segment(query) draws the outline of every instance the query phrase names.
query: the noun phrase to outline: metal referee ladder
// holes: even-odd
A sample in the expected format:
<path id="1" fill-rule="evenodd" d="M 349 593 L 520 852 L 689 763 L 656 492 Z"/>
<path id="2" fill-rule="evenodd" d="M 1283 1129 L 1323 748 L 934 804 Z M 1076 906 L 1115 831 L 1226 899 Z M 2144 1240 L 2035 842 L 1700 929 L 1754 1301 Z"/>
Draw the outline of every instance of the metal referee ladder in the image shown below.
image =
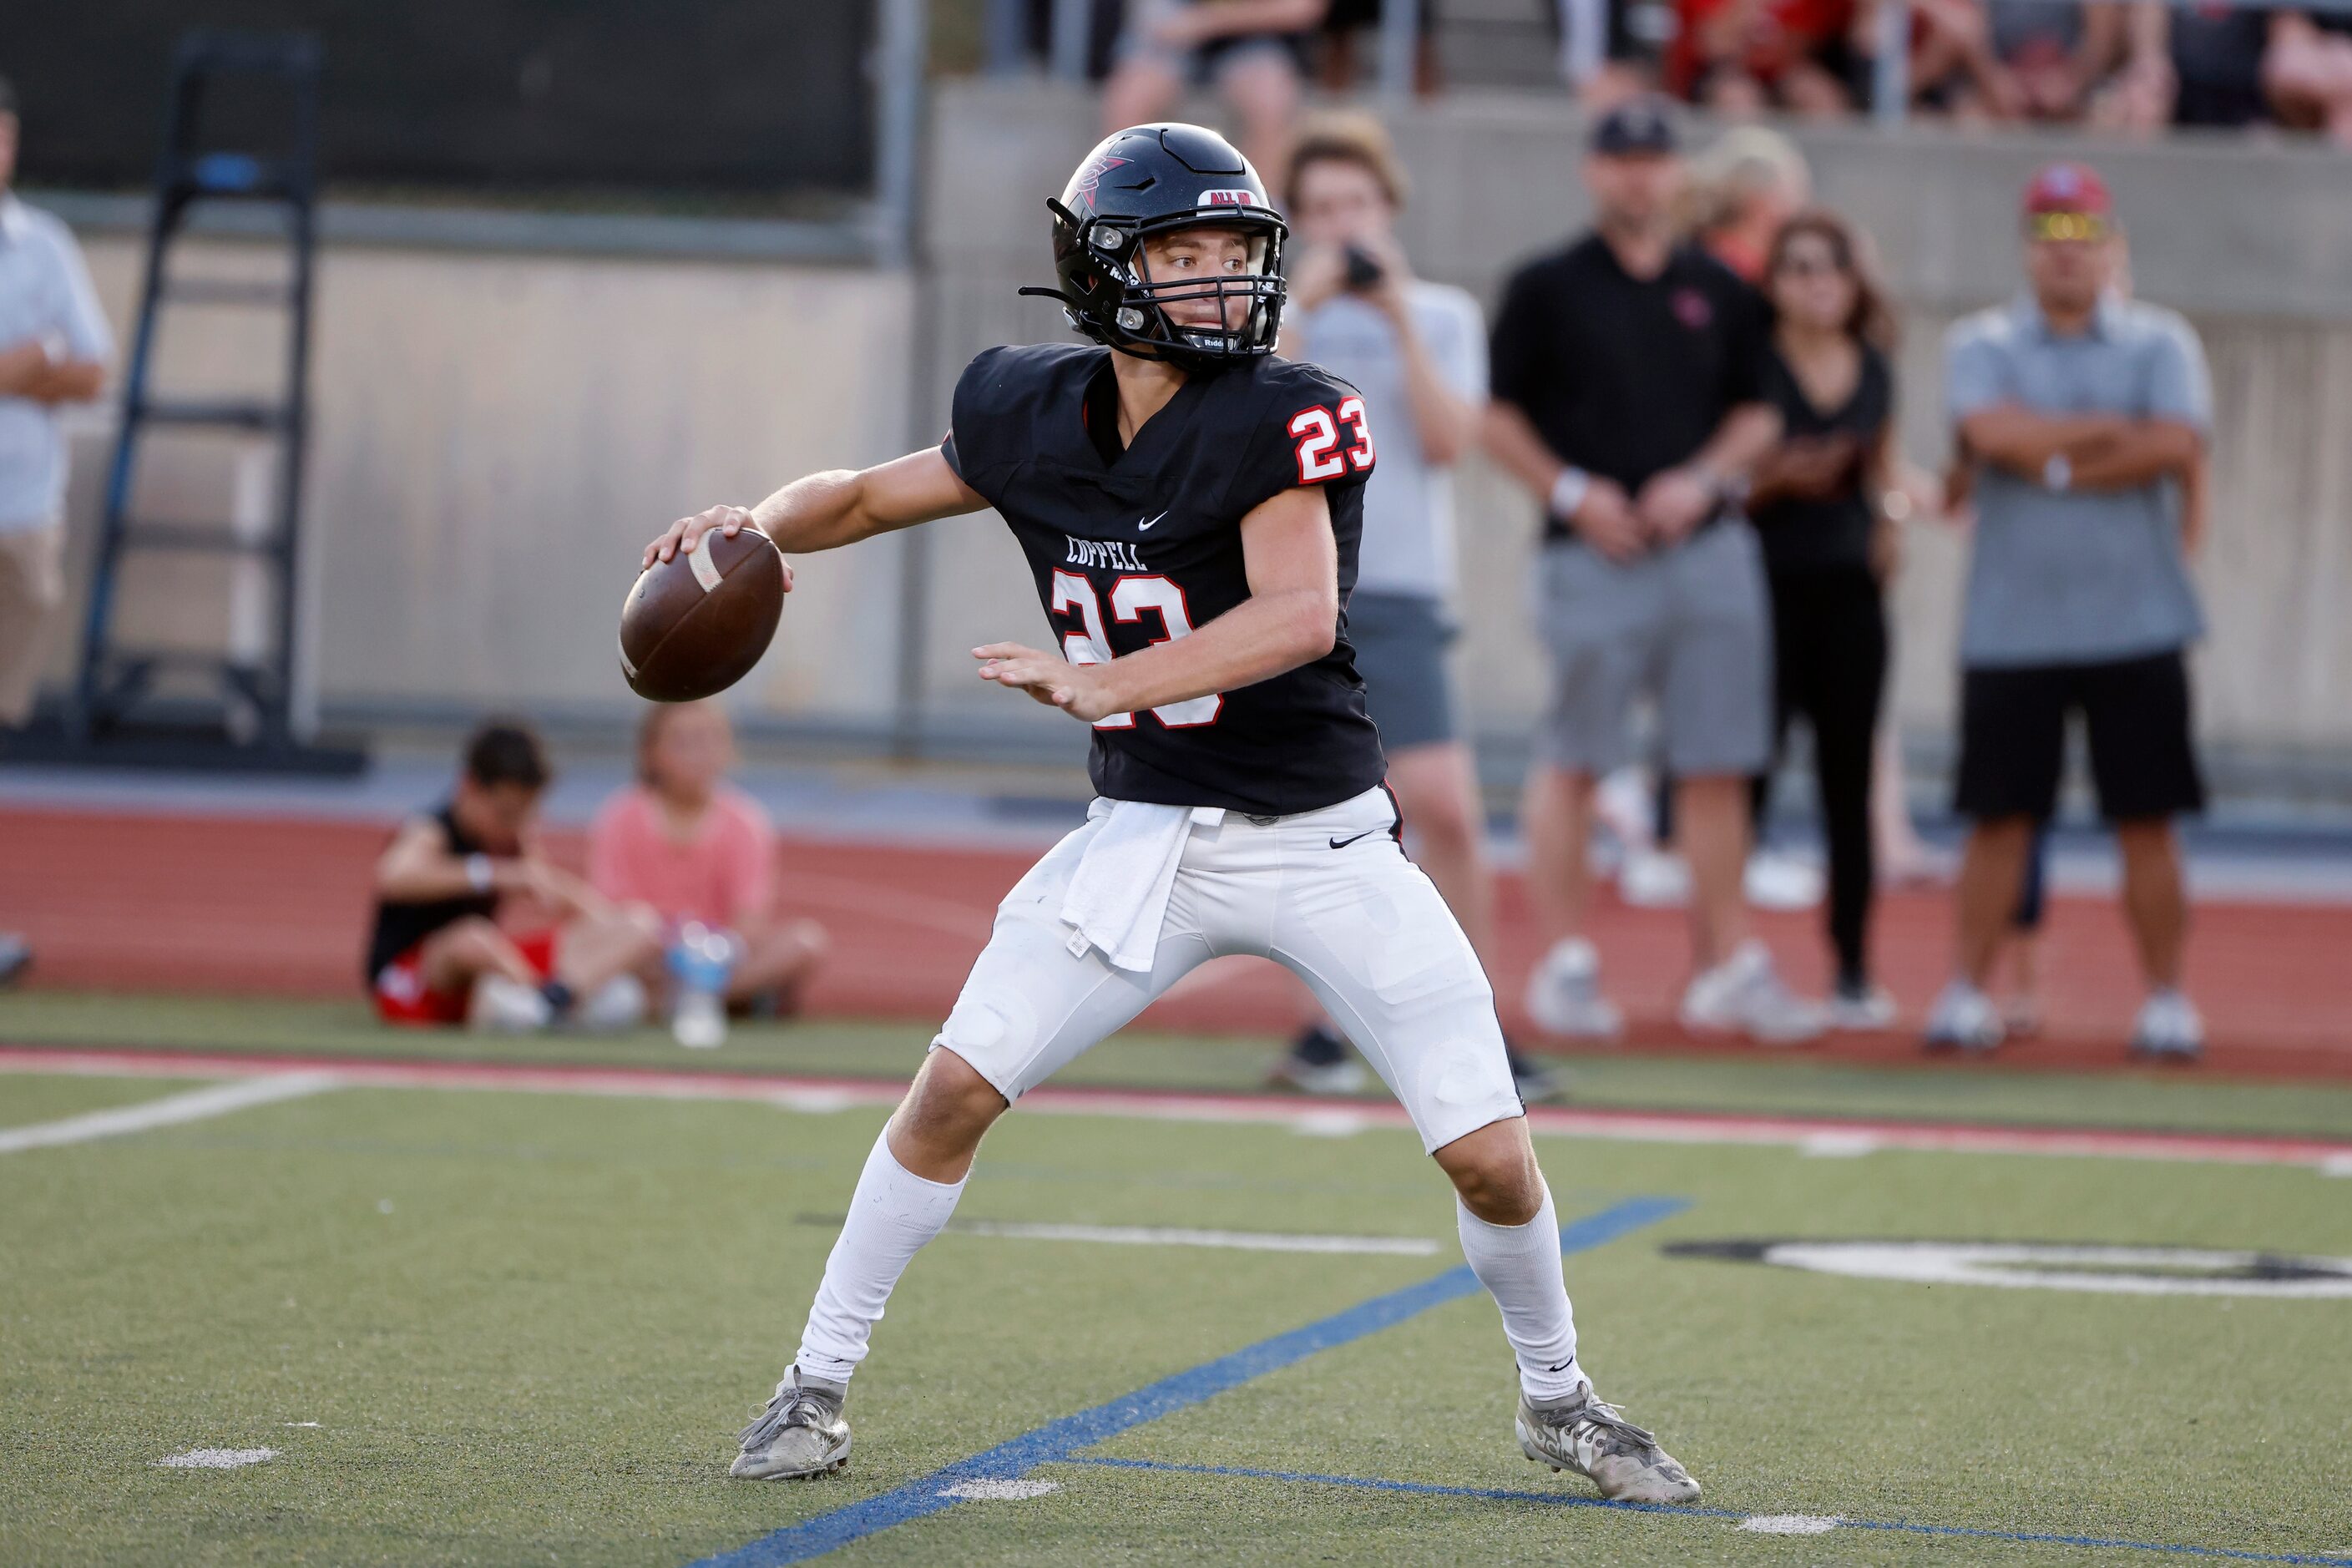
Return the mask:
<path id="1" fill-rule="evenodd" d="M 163 726 L 179 742 L 163 749 L 214 753 L 185 760 L 299 766 L 307 750 L 295 734 L 294 701 L 300 491 L 306 437 L 321 48 L 314 35 L 205 31 L 184 34 L 175 57 L 134 344 L 127 372 L 120 426 L 107 486 L 68 738 L 76 749 L 99 754 L 120 737 L 152 751 L 155 726 L 141 721 L 159 675 L 182 670 L 209 680 L 220 705 L 213 721 Z M 142 552 L 208 552 L 251 558 L 268 572 L 268 631 L 263 652 L 199 652 L 141 647 L 117 625 L 118 597 L 125 559 Z M 275 440 L 274 493 L 262 528 L 143 520 L 131 508 L 142 440 L 157 430 L 236 433 Z M 177 399 L 156 389 L 153 363 L 161 321 L 167 303 L 283 311 L 285 349 L 278 399 Z M 287 247 L 287 268 L 281 280 L 174 279 L 168 262 L 194 207 L 208 203 L 236 203 L 265 218 L 275 213 Z M 202 135 L 207 100 L 223 77 L 278 95 L 286 130 L 284 144 L 269 153 L 205 149 Z"/>

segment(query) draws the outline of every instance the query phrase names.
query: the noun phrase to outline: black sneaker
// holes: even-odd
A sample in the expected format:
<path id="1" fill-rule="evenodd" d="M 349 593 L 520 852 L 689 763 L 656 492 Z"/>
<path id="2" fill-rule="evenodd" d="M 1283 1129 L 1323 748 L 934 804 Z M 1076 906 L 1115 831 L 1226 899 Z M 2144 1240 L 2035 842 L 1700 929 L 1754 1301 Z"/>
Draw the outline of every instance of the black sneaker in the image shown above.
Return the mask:
<path id="1" fill-rule="evenodd" d="M 1362 1063 L 1357 1059 L 1346 1039 L 1319 1023 L 1302 1031 L 1268 1075 L 1268 1084 L 1314 1094 L 1352 1094 L 1364 1089 L 1368 1077 Z"/>

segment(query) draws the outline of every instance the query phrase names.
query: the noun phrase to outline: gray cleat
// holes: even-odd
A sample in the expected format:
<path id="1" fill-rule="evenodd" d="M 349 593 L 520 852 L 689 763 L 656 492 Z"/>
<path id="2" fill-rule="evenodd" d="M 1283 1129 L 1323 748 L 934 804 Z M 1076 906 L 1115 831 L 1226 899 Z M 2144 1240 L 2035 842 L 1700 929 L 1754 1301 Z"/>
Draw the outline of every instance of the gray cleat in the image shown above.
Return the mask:
<path id="1" fill-rule="evenodd" d="M 802 1376 L 795 1365 L 781 1383 L 761 1415 L 740 1434 L 741 1452 L 730 1465 L 730 1476 L 742 1479 L 807 1479 L 829 1474 L 845 1466 L 851 1450 L 851 1431 L 843 1415 L 846 1385 Z"/>
<path id="2" fill-rule="evenodd" d="M 1651 1433 L 1624 1420 L 1614 1408 L 1598 1399 L 1588 1386 L 1581 1394 L 1538 1405 L 1522 1394 L 1515 1426 L 1521 1447 L 1529 1459 L 1549 1465 L 1555 1472 L 1570 1468 L 1591 1479 L 1604 1498 L 1615 1501 L 1678 1505 L 1696 1503 L 1702 1489 L 1679 1462 L 1663 1451 Z"/>

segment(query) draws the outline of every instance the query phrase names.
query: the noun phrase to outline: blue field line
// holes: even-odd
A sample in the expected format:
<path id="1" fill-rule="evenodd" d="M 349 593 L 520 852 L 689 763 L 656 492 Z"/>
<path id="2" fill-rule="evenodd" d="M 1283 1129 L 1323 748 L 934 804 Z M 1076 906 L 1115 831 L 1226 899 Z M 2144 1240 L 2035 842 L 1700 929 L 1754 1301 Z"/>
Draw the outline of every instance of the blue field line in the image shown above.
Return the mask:
<path id="1" fill-rule="evenodd" d="M 767 1568 L 806 1561 L 886 1529 L 945 1510 L 963 1500 L 943 1493 L 960 1481 L 1019 1478 L 1040 1464 L 1060 1461 L 1130 1429 L 1211 1398 L 1317 1353 L 1366 1337 L 1481 1289 L 1471 1270 L 1463 1265 L 1044 1426 L 889 1491 L 786 1527 L 743 1547 L 701 1560 L 694 1568 Z M 1561 1227 L 1563 1253 L 1586 1251 L 1666 1218 L 1689 1205 L 1682 1197 L 1646 1196 L 1630 1199 Z"/>
<path id="2" fill-rule="evenodd" d="M 1752 1511 L 1612 1501 L 1585 1494 L 1480 1488 L 1238 1467 L 1190 1464 L 1112 1457 L 1074 1455 L 1055 1462 L 1096 1467 L 1216 1476 L 1419 1494 L 1447 1496 L 1736 1521 L 1751 1516 Z M 2273 1563 L 2317 1565 L 2321 1568 L 2352 1568 L 2352 1555 L 2258 1552 L 2251 1550 L 1887 1521 L 1874 1521 L 1838 1515 L 1838 1528 L 1946 1537 L 1985 1539 L 2013 1542 L 2132 1551 Z"/>

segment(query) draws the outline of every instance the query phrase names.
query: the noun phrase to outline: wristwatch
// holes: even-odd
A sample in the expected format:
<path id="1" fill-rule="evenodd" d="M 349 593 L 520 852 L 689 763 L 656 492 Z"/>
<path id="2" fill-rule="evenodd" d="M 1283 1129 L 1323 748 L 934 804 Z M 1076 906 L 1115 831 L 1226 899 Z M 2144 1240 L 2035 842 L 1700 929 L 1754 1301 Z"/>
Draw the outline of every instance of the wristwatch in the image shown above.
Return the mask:
<path id="1" fill-rule="evenodd" d="M 1550 514 L 1563 521 L 1572 521 L 1591 486 L 1591 476 L 1586 471 L 1572 465 L 1564 468 L 1555 481 L 1548 500 Z"/>

